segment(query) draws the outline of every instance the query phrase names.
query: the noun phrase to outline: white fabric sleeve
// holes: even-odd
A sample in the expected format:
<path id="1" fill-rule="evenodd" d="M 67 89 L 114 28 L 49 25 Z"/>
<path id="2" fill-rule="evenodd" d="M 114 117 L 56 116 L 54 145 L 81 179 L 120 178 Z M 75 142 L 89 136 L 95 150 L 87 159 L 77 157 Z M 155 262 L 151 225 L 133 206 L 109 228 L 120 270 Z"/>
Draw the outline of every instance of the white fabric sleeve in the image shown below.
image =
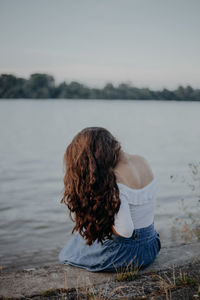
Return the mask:
<path id="1" fill-rule="evenodd" d="M 115 217 L 114 228 L 114 229 L 119 235 L 123 237 L 130 238 L 132 235 L 134 229 L 134 225 L 132 220 L 128 203 L 123 193 L 120 193 L 120 197 L 121 203 L 119 210 Z"/>

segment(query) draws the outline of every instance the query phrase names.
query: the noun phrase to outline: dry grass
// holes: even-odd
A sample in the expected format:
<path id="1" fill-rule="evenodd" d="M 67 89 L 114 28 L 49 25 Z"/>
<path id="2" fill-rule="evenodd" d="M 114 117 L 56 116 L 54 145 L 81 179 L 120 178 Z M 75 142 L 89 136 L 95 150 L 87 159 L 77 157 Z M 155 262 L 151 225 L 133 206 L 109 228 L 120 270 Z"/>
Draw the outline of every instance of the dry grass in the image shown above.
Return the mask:
<path id="1" fill-rule="evenodd" d="M 138 265 L 133 263 L 134 258 L 126 267 L 123 267 L 116 269 L 117 274 L 116 277 L 116 281 L 120 282 L 121 281 L 131 281 L 135 279 L 136 278 L 141 267 L 140 265 L 138 268 Z"/>
<path id="2" fill-rule="evenodd" d="M 155 277 L 159 280 L 160 288 L 160 292 L 165 294 L 166 298 L 166 300 L 173 300 L 172 296 L 172 292 L 175 290 L 182 288 L 186 286 L 194 286 L 200 284 L 199 280 L 199 279 L 192 277 L 185 271 L 183 271 L 180 269 L 178 273 L 175 272 L 175 268 L 173 266 L 172 270 L 172 274 L 168 275 L 167 274 L 161 275 L 155 275 Z M 200 299 L 200 285 L 198 287 L 197 296 L 196 298 Z"/>
<path id="3" fill-rule="evenodd" d="M 195 193 L 195 197 L 197 197 L 196 209 L 195 214 L 190 211 L 189 212 L 190 206 L 185 202 L 184 198 L 180 200 L 180 209 L 183 213 L 184 211 L 185 218 L 177 217 L 173 220 L 173 225 L 171 229 L 174 232 L 178 234 L 181 238 L 183 242 L 192 242 L 190 241 L 195 240 L 199 241 L 200 239 L 200 225 L 199 221 L 200 207 L 200 163 L 196 163 L 192 162 L 188 164 L 189 170 L 188 174 L 190 175 L 189 179 L 187 179 L 183 176 L 181 176 L 181 182 L 185 184 L 190 188 L 191 194 Z M 179 175 L 171 175 L 170 177 L 172 181 L 173 182 L 174 182 L 179 179 Z M 199 210 L 199 215 L 198 213 Z"/>

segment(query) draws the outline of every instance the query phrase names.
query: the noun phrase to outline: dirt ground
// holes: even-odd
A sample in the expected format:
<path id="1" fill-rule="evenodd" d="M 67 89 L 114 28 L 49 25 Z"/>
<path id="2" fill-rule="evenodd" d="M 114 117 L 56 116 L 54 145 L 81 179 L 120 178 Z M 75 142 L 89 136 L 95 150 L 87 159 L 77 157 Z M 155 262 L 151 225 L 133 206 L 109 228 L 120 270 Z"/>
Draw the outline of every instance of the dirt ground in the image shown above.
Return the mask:
<path id="1" fill-rule="evenodd" d="M 77 288 L 65 290 L 66 289 L 51 290 L 43 292 L 43 295 L 34 296 L 28 299 L 40 300 L 45 299 L 64 299 L 68 300 L 77 299 L 92 299 L 97 300 L 110 299 L 115 300 L 119 299 L 123 300 L 127 299 L 143 300 L 141 299 L 158 300 L 189 300 L 200 299 L 200 261 L 195 261 L 193 262 L 181 267 L 177 267 L 164 270 L 157 272 L 151 272 L 146 274 L 136 275 L 131 281 L 123 280 L 125 281 L 110 280 L 103 284 L 98 285 L 98 284 L 88 287 L 75 289 Z"/>
<path id="2" fill-rule="evenodd" d="M 89 299 L 97 300 L 108 299 L 132 299 L 139 300 L 143 299 L 156 300 L 200 300 L 200 243 L 192 243 L 179 246 L 162 248 L 162 250 L 152 265 L 143 271 L 135 269 L 123 271 L 115 273 L 94 273 L 66 265 L 57 264 L 35 268 L 24 269 L 17 271 L 0 270 L 0 299 L 30 299 L 34 300 L 49 299 L 71 299 Z"/>

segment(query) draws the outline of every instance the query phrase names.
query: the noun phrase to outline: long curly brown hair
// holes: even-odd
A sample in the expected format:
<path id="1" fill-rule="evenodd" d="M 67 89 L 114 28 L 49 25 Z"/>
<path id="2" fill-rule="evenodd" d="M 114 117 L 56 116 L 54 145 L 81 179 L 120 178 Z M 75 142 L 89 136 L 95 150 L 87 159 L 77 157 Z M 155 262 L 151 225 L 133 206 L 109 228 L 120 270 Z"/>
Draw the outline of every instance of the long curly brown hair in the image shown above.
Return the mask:
<path id="1" fill-rule="evenodd" d="M 95 240 L 102 243 L 105 238 L 112 239 L 112 227 L 114 223 L 114 218 L 119 209 L 120 205 L 119 190 L 116 181 L 116 177 L 113 170 L 119 160 L 121 145 L 111 133 L 107 129 L 100 127 L 88 127 L 79 132 L 73 139 L 67 148 L 64 157 L 65 168 L 66 170 L 64 178 L 64 194 L 61 202 L 65 203 L 68 207 L 70 216 L 75 223 L 72 233 L 76 230 L 86 241 L 86 245 L 91 245 Z M 72 212 L 74 218 L 72 218 Z"/>

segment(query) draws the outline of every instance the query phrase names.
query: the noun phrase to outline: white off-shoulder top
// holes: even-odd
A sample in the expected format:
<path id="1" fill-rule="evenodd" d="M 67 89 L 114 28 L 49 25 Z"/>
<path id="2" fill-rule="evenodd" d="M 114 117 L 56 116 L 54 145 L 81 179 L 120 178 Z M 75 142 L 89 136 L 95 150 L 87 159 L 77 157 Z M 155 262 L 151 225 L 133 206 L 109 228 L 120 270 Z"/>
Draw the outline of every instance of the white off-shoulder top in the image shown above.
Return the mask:
<path id="1" fill-rule="evenodd" d="M 143 228 L 153 224 L 156 203 L 157 181 L 156 176 L 152 181 L 144 187 L 140 189 L 133 189 L 121 183 L 117 183 L 119 188 L 120 194 L 121 205 L 119 210 L 115 217 L 114 230 L 120 235 L 126 237 L 131 237 L 134 229 Z"/>

